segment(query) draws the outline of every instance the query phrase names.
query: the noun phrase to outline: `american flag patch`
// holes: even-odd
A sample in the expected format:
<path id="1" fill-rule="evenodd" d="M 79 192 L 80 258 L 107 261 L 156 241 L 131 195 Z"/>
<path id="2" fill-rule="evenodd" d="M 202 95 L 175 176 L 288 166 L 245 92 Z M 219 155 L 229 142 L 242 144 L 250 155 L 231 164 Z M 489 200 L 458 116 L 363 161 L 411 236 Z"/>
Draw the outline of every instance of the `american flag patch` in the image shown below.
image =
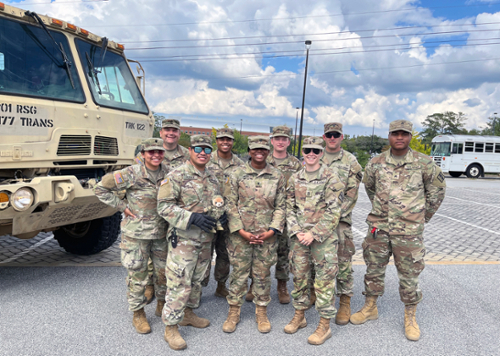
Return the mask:
<path id="1" fill-rule="evenodd" d="M 161 186 L 165 184 L 169 183 L 169 178 L 167 178 L 163 180 L 160 185 Z"/>
<path id="2" fill-rule="evenodd" d="M 143 163 L 140 158 L 137 157 L 136 156 L 135 161 L 137 164 L 141 164 L 142 166 Z"/>
<path id="3" fill-rule="evenodd" d="M 114 174 L 114 178 L 117 185 L 125 183 L 124 182 L 124 180 L 121 173 L 118 172 Z"/>

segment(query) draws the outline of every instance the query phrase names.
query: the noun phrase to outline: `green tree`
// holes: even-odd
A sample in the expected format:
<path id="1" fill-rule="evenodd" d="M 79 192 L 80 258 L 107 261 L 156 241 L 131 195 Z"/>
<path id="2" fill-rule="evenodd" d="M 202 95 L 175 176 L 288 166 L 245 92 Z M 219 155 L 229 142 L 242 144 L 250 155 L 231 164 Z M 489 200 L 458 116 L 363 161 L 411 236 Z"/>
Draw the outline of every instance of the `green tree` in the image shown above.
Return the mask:
<path id="1" fill-rule="evenodd" d="M 154 126 L 153 138 L 154 137 L 160 137 L 160 131 L 162 126 L 162 122 L 165 118 L 165 116 L 157 114 L 158 113 L 153 112 L 153 116 L 155 121 Z"/>
<path id="2" fill-rule="evenodd" d="M 181 134 L 178 144 L 186 148 L 190 147 L 190 135 L 182 131 L 181 130 Z"/>
<path id="3" fill-rule="evenodd" d="M 425 144 L 430 145 L 434 137 L 439 135 L 446 134 L 462 134 L 467 132 L 464 126 L 465 122 L 467 118 L 464 113 L 460 112 L 458 114 L 453 112 L 448 111 L 444 113 L 435 113 L 427 117 L 422 124 L 424 129 L 420 134 L 422 138 L 422 142 Z"/>
<path id="4" fill-rule="evenodd" d="M 486 127 L 480 132 L 484 135 L 489 135 L 500 136 L 500 117 L 495 116 L 493 117 L 488 117 L 488 122 L 486 123 Z"/>
<path id="5" fill-rule="evenodd" d="M 431 149 L 430 145 L 427 149 L 427 145 L 424 144 L 419 132 L 413 130 L 412 134 L 412 138 L 410 142 L 409 146 L 412 150 L 420 152 L 425 154 L 429 156 Z"/>

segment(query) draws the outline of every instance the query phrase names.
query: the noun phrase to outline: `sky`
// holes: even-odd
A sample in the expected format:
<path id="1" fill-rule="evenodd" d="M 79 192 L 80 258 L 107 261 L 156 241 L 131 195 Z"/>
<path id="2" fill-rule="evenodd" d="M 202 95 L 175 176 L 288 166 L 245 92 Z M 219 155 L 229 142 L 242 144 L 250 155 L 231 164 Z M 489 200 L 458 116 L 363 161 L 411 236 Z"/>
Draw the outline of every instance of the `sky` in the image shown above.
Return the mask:
<path id="1" fill-rule="evenodd" d="M 345 135 L 371 135 L 373 126 L 376 134 L 386 137 L 390 121 L 401 119 L 411 120 L 417 132 L 422 130 L 422 123 L 428 115 L 447 111 L 462 112 L 467 116 L 466 128 L 483 128 L 488 118 L 500 110 L 500 0 L 330 0 L 326 1 L 200 0 L 110 0 L 106 1 L 50 0 L 2 1 L 6 3 L 64 20 L 125 45 L 126 57 L 141 61 L 146 73 L 146 99 L 151 109 L 162 115 L 179 117 L 183 126 L 221 127 L 225 124 L 238 129 L 268 132 L 271 126 L 286 125 L 295 128 L 297 116 L 300 125 L 307 51 L 305 41 L 312 41 L 309 52 L 303 118 L 304 135 L 322 135 L 324 123 L 342 122 Z"/>

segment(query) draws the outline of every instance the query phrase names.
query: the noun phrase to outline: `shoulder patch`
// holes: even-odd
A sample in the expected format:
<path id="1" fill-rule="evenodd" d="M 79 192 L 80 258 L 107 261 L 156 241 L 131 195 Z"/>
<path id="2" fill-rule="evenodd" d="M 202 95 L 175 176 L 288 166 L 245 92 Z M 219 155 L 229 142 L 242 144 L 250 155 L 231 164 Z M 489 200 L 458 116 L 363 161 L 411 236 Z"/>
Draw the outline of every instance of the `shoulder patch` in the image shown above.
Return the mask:
<path id="1" fill-rule="evenodd" d="M 230 180 L 230 176 L 227 176 L 225 182 L 225 184 L 229 184 Z"/>
<path id="2" fill-rule="evenodd" d="M 435 177 L 432 183 L 432 185 L 439 187 L 446 187 L 445 178 L 444 174 L 439 170 L 439 172 Z"/>
<path id="3" fill-rule="evenodd" d="M 135 159 L 136 164 L 138 164 L 142 165 L 143 163 L 141 159 L 137 157 Z"/>
<path id="4" fill-rule="evenodd" d="M 113 175 L 117 186 L 121 185 L 125 182 L 124 181 L 122 174 L 119 172 L 115 172 Z"/>
<path id="5" fill-rule="evenodd" d="M 162 180 L 160 186 L 165 185 L 163 184 L 168 184 L 170 180 L 170 179 L 168 176 L 166 179 Z"/>

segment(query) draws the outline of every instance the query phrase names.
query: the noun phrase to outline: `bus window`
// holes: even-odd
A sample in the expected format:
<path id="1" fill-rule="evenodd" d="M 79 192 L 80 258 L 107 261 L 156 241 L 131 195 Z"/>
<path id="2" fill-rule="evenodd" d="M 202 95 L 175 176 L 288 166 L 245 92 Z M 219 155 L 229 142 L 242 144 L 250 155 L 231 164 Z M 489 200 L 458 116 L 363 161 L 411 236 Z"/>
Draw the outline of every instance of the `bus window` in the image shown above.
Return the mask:
<path id="1" fill-rule="evenodd" d="M 475 152 L 482 153 L 480 152 L 484 152 L 484 143 L 479 143 L 477 142 L 475 146 Z"/>
<path id="2" fill-rule="evenodd" d="M 498 144 L 495 144 L 495 153 L 500 153 L 500 143 L 496 143 Z"/>
<path id="3" fill-rule="evenodd" d="M 492 143 L 486 143 L 485 146 L 485 152 L 487 152 L 492 153 L 493 151 L 494 144 Z"/>
<path id="4" fill-rule="evenodd" d="M 463 154 L 463 144 L 461 143 L 454 143 L 453 146 L 452 153 L 455 154 Z"/>
<path id="5" fill-rule="evenodd" d="M 474 143 L 472 142 L 466 142 L 465 145 L 465 152 L 473 152 L 474 150 Z"/>
<path id="6" fill-rule="evenodd" d="M 431 156 L 450 156 L 450 149 L 451 143 L 449 142 L 436 142 L 432 144 L 431 152 Z"/>

